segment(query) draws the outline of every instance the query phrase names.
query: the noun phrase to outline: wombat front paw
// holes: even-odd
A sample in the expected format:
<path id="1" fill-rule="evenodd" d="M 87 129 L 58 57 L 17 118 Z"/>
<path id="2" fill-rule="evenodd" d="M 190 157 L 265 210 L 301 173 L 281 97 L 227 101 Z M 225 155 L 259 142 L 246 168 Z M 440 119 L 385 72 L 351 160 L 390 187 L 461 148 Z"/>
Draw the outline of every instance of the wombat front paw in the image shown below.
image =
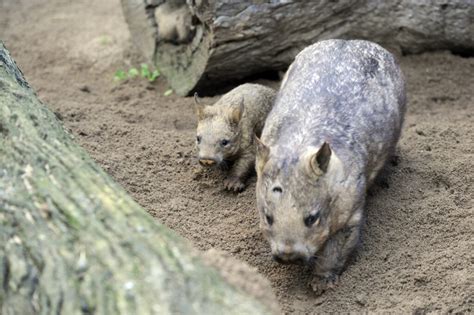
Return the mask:
<path id="1" fill-rule="evenodd" d="M 318 295 L 320 295 L 326 291 L 330 289 L 336 288 L 339 278 L 340 277 L 334 274 L 330 275 L 325 277 L 315 276 L 310 284 L 314 292 Z"/>
<path id="2" fill-rule="evenodd" d="M 245 187 L 245 185 L 240 178 L 235 176 L 230 176 L 232 177 L 227 177 L 224 181 L 224 185 L 226 189 L 231 191 L 238 192 L 243 191 Z"/>

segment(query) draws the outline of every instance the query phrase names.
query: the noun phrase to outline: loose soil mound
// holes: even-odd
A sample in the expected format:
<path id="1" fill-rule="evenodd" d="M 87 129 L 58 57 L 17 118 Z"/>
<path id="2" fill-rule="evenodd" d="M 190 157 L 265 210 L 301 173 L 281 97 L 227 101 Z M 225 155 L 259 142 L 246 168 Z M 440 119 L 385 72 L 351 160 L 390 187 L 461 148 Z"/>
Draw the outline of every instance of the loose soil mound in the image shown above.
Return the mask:
<path id="1" fill-rule="evenodd" d="M 190 240 L 200 249 L 217 248 L 247 262 L 270 280 L 284 311 L 288 313 L 312 313 L 350 311 L 439 312 L 473 312 L 473 280 L 473 160 L 474 140 L 473 125 L 474 59 L 462 58 L 446 52 L 431 53 L 400 58 L 408 83 L 409 105 L 403 134 L 398 151 L 398 163 L 389 166 L 387 183 L 373 187 L 368 201 L 362 242 L 353 262 L 344 273 L 337 288 L 317 297 L 309 288 L 310 271 L 303 267 L 278 265 L 270 259 L 268 246 L 260 235 L 255 207 L 254 180 L 246 191 L 238 195 L 223 191 L 222 177 L 202 170 L 197 166 L 194 156 L 194 129 L 196 125 L 191 98 L 165 97 L 166 84 L 162 81 L 153 85 L 137 79 L 116 85 L 112 80 L 114 71 L 137 63 L 138 58 L 130 53 L 128 32 L 122 16 L 118 0 L 86 1 L 48 0 L 0 1 L 0 34 L 31 84 L 71 130 L 81 145 L 154 217 Z M 265 82 L 276 87 L 279 83 Z"/>

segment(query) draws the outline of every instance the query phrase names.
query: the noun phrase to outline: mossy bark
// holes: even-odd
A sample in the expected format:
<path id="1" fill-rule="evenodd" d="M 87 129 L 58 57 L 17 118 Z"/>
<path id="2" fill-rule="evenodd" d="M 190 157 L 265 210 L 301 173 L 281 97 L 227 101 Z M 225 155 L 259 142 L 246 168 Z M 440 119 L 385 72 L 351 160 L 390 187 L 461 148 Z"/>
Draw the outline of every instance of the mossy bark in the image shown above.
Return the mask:
<path id="1" fill-rule="evenodd" d="M 0 313 L 4 315 L 21 314 L 263 314 L 272 312 L 272 308 L 225 281 L 217 270 L 203 263 L 202 258 L 186 242 L 164 226 L 157 223 L 77 145 L 56 118 L 37 97 L 0 41 L 0 285 Z"/>
<path id="2" fill-rule="evenodd" d="M 474 7 L 471 0 L 431 0 L 427 1 L 411 0 L 387 1 L 360 0 L 342 1 L 282 1 L 226 0 L 121 0 L 125 18 L 130 30 L 132 40 L 145 57 L 153 61 L 166 77 L 173 89 L 180 95 L 188 95 L 195 91 L 212 94 L 214 88 L 228 81 L 242 79 L 250 75 L 271 70 L 285 70 L 299 51 L 317 41 L 332 38 L 355 39 L 367 39 L 404 53 L 417 53 L 429 50 L 447 49 L 471 55 L 474 51 Z M 157 30 L 161 21 L 155 20 L 154 10 L 165 2 L 184 3 L 194 17 L 195 31 L 191 41 L 177 45 L 160 39 Z"/>

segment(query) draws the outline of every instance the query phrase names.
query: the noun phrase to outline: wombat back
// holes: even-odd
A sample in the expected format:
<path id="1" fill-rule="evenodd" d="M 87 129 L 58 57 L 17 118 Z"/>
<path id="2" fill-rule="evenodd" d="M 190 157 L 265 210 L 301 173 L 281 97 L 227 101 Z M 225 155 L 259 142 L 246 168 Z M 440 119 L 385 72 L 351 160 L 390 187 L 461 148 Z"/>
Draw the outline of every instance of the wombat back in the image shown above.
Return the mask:
<path id="1" fill-rule="evenodd" d="M 399 67 L 391 54 L 377 44 L 360 40 L 326 40 L 313 45 L 300 52 L 286 74 L 276 100 L 275 105 L 267 120 L 269 128 L 265 130 L 262 140 L 268 144 L 277 139 L 279 134 L 285 134 L 294 135 L 299 130 L 291 130 L 297 126 L 305 126 L 304 133 L 312 133 L 306 129 L 311 128 L 319 134 L 329 136 L 335 140 L 343 139 L 357 131 L 373 131 L 388 128 L 400 128 L 405 110 L 405 96 L 404 79 Z M 370 121 L 375 123 L 374 130 L 369 130 L 365 124 Z M 280 121 L 285 117 L 285 122 Z"/>

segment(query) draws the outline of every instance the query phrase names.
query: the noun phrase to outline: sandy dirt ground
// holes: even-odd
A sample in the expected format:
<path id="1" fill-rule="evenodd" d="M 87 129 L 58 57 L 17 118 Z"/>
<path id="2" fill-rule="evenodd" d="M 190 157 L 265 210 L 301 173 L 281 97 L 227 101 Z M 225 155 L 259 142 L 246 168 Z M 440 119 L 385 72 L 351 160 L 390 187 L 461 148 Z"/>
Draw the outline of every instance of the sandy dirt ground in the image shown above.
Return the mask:
<path id="1" fill-rule="evenodd" d="M 196 163 L 194 145 L 196 120 L 193 113 L 193 99 L 162 95 L 168 87 L 162 79 L 153 85 L 139 79 L 118 84 L 112 81 L 113 73 L 139 63 L 140 59 L 132 53 L 128 31 L 122 15 L 119 0 L 0 0 L 0 35 L 41 99 L 55 111 L 79 142 L 104 169 L 112 176 L 155 218 L 188 239 L 199 249 L 218 248 L 249 264 L 270 280 L 284 312 L 295 314 L 338 312 L 392 311 L 398 313 L 458 312 L 474 313 L 473 179 L 474 123 L 474 58 L 462 58 L 444 51 L 400 58 L 407 79 L 409 99 L 408 113 L 398 151 L 398 163 L 389 167 L 388 185 L 374 186 L 369 195 L 361 245 L 336 288 L 316 297 L 308 285 L 312 274 L 306 267 L 279 265 L 271 260 L 268 247 L 259 232 L 254 193 L 255 179 L 244 193 L 236 194 L 223 191 L 222 176 L 202 171 Z M 279 82 L 268 82 L 276 88 Z M 218 98 L 203 100 L 210 103 Z"/>

